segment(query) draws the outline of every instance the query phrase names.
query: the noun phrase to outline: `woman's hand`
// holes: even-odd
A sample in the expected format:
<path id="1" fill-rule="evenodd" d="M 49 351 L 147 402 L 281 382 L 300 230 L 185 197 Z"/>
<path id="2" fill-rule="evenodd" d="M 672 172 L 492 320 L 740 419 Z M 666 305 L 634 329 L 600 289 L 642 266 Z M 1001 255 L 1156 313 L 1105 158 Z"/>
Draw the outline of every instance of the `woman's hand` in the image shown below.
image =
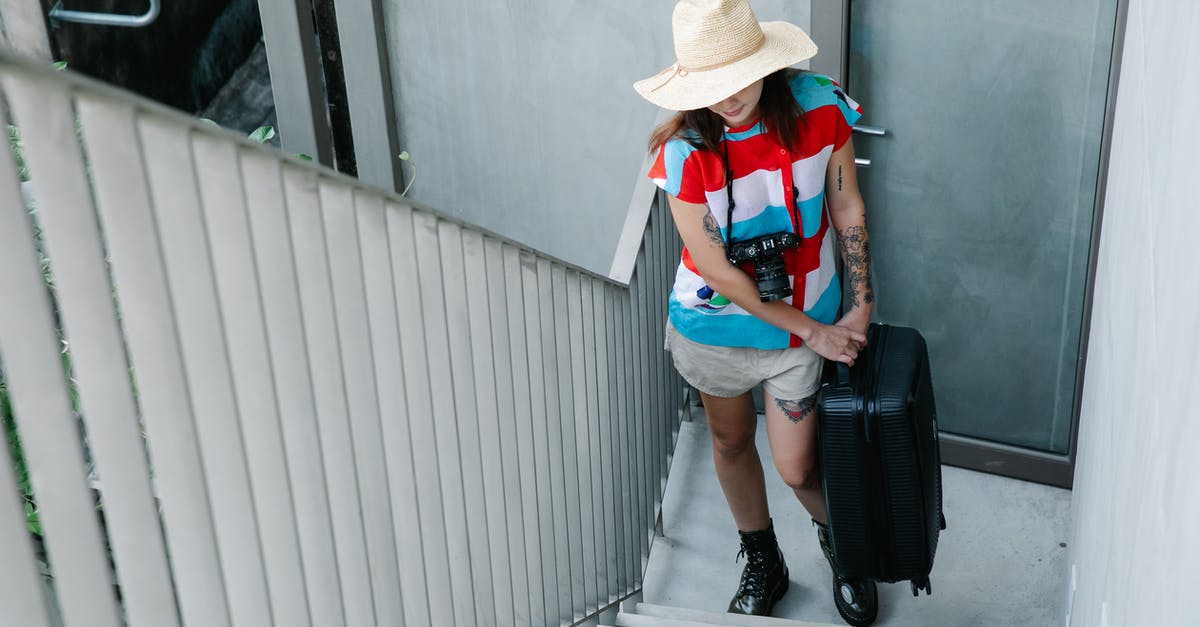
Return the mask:
<path id="1" fill-rule="evenodd" d="M 870 313 L 862 313 L 862 309 L 853 309 L 836 322 L 835 325 L 855 332 L 861 334 L 865 337 L 870 323 Z M 856 345 L 856 350 L 861 351 L 866 345 L 865 341 Z"/>
<path id="2" fill-rule="evenodd" d="M 866 342 L 866 334 L 840 325 L 832 325 L 816 324 L 806 341 L 807 346 L 823 357 L 852 366 L 860 349 Z"/>

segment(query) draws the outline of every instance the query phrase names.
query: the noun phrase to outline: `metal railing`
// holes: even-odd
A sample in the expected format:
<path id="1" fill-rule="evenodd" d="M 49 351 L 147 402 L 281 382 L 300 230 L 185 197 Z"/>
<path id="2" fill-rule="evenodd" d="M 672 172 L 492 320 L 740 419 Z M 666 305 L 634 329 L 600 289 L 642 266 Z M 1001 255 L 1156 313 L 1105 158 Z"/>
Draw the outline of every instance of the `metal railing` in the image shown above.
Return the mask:
<path id="1" fill-rule="evenodd" d="M 407 201 L 86 79 L 0 57 L 0 117 L 19 128 L 30 181 L 20 184 L 10 149 L 0 149 L 0 360 L 41 525 L 32 535 L 13 484 L 11 450 L 0 451 L 0 612 L 6 625 L 76 627 L 203 625 L 304 626 L 573 624 L 639 589 L 686 392 L 661 348 L 666 296 L 680 246 L 664 211 L 651 210 L 629 283 L 593 274 Z"/>

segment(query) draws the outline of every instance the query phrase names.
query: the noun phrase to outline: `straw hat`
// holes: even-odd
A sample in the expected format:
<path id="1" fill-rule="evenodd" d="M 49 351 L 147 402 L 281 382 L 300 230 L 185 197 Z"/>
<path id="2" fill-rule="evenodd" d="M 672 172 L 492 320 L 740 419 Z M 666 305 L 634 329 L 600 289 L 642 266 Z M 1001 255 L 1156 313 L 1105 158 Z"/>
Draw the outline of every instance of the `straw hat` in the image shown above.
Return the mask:
<path id="1" fill-rule="evenodd" d="M 678 111 L 704 108 L 716 104 L 775 71 L 809 59 L 817 54 L 817 46 L 801 28 L 786 22 L 758 22 L 747 0 L 680 0 L 673 11 L 673 31 L 677 62 L 655 76 L 636 82 L 634 87 L 642 97 L 663 108 Z"/>

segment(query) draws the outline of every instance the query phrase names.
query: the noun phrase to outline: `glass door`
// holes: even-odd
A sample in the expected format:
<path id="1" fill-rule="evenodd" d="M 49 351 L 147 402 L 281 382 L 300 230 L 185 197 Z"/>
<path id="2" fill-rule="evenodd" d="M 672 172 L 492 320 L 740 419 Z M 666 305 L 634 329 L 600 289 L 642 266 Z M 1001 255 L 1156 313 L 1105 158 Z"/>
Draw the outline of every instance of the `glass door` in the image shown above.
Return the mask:
<path id="1" fill-rule="evenodd" d="M 860 123 L 885 130 L 883 135 L 855 134 L 856 155 L 871 162 L 859 172 L 873 242 L 877 320 L 919 328 L 929 343 L 945 462 L 1060 485 L 1070 484 L 1093 246 L 1119 0 L 990 0 L 982 3 L 951 0 L 850 0 L 843 82 L 866 114 Z"/>

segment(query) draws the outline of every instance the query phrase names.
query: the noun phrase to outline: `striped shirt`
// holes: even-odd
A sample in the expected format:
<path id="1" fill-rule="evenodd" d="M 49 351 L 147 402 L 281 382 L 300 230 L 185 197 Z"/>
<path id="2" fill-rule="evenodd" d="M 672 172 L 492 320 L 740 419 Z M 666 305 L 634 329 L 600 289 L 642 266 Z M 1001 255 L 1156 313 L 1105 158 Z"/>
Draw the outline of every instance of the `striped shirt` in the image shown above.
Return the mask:
<path id="1" fill-rule="evenodd" d="M 826 168 L 833 153 L 844 145 L 861 113 L 860 107 L 829 77 L 802 71 L 788 81 L 803 114 L 798 119 L 796 140 L 790 152 L 760 120 L 739 128 L 726 128 L 724 137 L 733 177 L 734 210 L 732 224 L 734 242 L 781 231 L 800 232 L 801 245 L 782 254 L 794 295 L 784 300 L 820 323 L 835 323 L 841 300 L 841 289 L 836 270 L 834 238 L 824 194 Z M 687 338 L 707 345 L 777 349 L 802 346 L 800 338 L 755 317 L 708 287 L 685 247 L 669 300 L 669 316 L 673 325 Z M 685 202 L 707 204 L 728 242 L 727 196 L 722 155 L 696 147 L 678 136 L 662 146 L 648 174 L 663 190 Z M 788 205 L 797 197 L 798 229 Z"/>

